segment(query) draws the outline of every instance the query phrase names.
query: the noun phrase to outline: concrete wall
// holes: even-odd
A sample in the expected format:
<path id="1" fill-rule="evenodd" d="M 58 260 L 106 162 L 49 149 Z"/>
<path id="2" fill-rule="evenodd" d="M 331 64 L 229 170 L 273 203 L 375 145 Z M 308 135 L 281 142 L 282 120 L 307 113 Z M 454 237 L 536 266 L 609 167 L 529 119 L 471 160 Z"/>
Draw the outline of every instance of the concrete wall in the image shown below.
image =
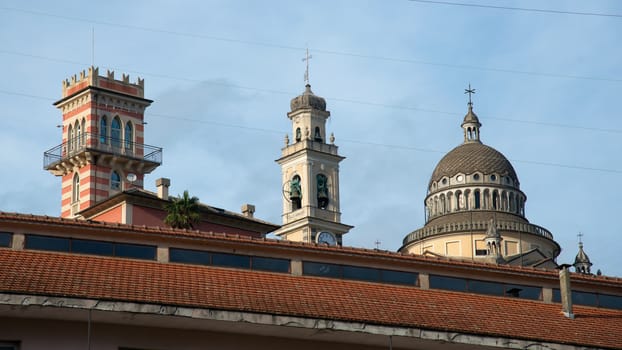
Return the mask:
<path id="1" fill-rule="evenodd" d="M 124 348 L 156 350 L 233 349 L 294 349 L 301 350 L 322 348 L 326 350 L 333 349 L 378 349 L 373 347 L 340 343 L 332 343 L 316 341 L 309 339 L 292 339 L 242 334 L 195 330 L 173 329 L 99 323 L 92 323 L 91 328 L 90 350 L 116 350 Z M 89 349 L 88 328 L 87 322 L 73 322 L 58 320 L 47 320 L 12 318 L 0 318 L 0 341 L 12 341 L 19 342 L 21 350 L 55 349 L 72 350 L 82 350 Z"/>

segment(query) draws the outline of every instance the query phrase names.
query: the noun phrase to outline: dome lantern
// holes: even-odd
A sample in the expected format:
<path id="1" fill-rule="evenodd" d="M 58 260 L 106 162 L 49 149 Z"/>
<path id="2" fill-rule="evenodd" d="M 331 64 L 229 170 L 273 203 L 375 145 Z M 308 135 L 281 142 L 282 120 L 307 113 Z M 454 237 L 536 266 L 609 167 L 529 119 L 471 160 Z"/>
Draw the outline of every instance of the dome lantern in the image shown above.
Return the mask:
<path id="1" fill-rule="evenodd" d="M 472 142 L 481 143 L 480 138 L 480 130 L 481 124 L 477 116 L 473 111 L 472 94 L 475 94 L 475 89 L 471 87 L 469 83 L 469 88 L 465 90 L 465 94 L 469 94 L 468 111 L 461 125 L 464 131 L 464 143 L 468 143 Z"/>

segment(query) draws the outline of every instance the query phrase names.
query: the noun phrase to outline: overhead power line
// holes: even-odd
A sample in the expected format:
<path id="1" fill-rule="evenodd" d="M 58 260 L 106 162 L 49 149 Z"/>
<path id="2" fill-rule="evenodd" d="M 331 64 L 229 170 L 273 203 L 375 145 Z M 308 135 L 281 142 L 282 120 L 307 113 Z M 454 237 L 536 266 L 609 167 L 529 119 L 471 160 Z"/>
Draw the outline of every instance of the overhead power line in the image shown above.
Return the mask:
<path id="1" fill-rule="evenodd" d="M 273 129 L 261 128 L 222 122 L 211 120 L 199 119 L 183 116 L 167 114 L 153 113 L 149 112 L 148 116 L 169 120 L 175 120 L 194 123 L 212 125 L 223 127 L 248 130 L 273 134 L 282 134 L 284 130 L 277 130 Z M 437 150 L 405 145 L 391 144 L 359 140 L 349 139 L 339 139 L 345 143 L 404 150 L 429 153 L 446 154 L 448 151 Z M 601 168 L 548 162 L 529 160 L 523 160 L 509 159 L 513 162 L 560 168 L 602 172 L 605 173 L 611 173 L 622 174 L 622 170 Z M 55 100 L 47 97 L 2 90 L 0 90 L 0 93 L 37 99 L 49 101 Z"/>
<path id="2" fill-rule="evenodd" d="M 599 13 L 593 12 L 586 12 L 562 10 L 549 9 L 529 8 L 505 6 L 492 5 L 482 4 L 466 3 L 446 1 L 424 0 L 407 0 L 413 2 L 445 5 L 467 7 L 483 8 L 505 10 L 542 13 L 571 15 L 590 16 L 605 17 L 618 18 L 622 18 L 622 14 Z"/>
<path id="3" fill-rule="evenodd" d="M 48 17 L 91 24 L 95 24 L 143 31 L 192 38 L 225 42 L 294 51 L 304 51 L 309 49 L 315 53 L 320 54 L 332 55 L 410 64 L 433 66 L 465 70 L 487 71 L 492 72 L 522 75 L 581 80 L 602 81 L 620 83 L 622 79 L 559 73 L 544 72 L 502 68 L 494 67 L 488 67 L 421 60 L 416 59 L 364 54 L 319 48 L 304 47 L 265 42 L 238 39 L 219 36 L 169 30 L 111 22 L 78 17 L 73 17 L 17 8 L 5 7 L 0 6 L 1 10 L 18 12 L 32 15 Z"/>

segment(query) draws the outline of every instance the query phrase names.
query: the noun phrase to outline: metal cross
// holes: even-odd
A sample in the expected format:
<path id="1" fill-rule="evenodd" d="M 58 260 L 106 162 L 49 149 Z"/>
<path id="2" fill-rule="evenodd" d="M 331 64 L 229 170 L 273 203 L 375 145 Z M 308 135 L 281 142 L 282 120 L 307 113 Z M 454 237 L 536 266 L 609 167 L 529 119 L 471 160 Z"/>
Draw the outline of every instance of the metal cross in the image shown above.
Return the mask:
<path id="1" fill-rule="evenodd" d="M 304 62 L 306 62 L 306 68 L 304 78 L 306 84 L 309 84 L 309 61 L 312 57 L 313 56 L 309 55 L 309 51 L 307 47 L 306 52 L 306 57 L 301 60 Z"/>
<path id="2" fill-rule="evenodd" d="M 578 235 L 577 233 L 577 236 L 580 244 L 581 242 L 582 244 L 582 237 L 583 235 L 580 231 Z"/>
<path id="3" fill-rule="evenodd" d="M 376 249 L 378 250 L 380 246 L 381 242 L 378 240 L 377 240 L 373 243 L 376 245 Z"/>
<path id="4" fill-rule="evenodd" d="M 469 100 L 468 105 L 471 106 L 472 106 L 472 101 L 471 97 L 473 93 L 474 95 L 476 90 L 477 89 L 471 88 L 470 82 L 469 85 L 468 89 L 465 89 L 465 94 L 469 94 Z"/>

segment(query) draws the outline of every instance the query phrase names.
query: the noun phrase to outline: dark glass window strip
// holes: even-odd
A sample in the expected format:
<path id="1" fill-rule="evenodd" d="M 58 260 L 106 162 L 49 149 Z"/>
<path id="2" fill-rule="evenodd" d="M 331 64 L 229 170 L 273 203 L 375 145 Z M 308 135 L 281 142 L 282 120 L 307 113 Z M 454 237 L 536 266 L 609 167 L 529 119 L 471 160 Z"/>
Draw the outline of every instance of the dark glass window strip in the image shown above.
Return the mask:
<path id="1" fill-rule="evenodd" d="M 68 252 L 106 256 L 122 257 L 149 260 L 156 260 L 156 247 L 148 245 L 124 243 L 111 242 L 92 240 L 58 237 L 30 234 L 26 234 L 25 249 L 64 252 Z"/>
<path id="2" fill-rule="evenodd" d="M 257 270 L 273 272 L 288 273 L 290 270 L 290 259 L 273 258 L 245 255 L 224 253 L 193 250 L 177 248 L 169 248 L 169 261 L 172 262 L 228 267 Z"/>
<path id="3" fill-rule="evenodd" d="M 535 300 L 541 300 L 542 288 L 540 287 L 485 281 L 437 275 L 430 275 L 429 280 L 430 284 L 430 288 L 447 290 L 465 292 L 470 292 L 480 294 L 493 295 Z"/>
<path id="4" fill-rule="evenodd" d="M 590 292 L 577 291 L 573 290 L 571 293 L 571 296 L 573 304 L 589 306 L 594 306 L 604 308 L 618 309 L 622 310 L 622 296 L 605 294 Z M 561 302 L 561 295 L 559 289 L 553 289 L 553 302 Z"/>
<path id="5" fill-rule="evenodd" d="M 354 280 L 373 282 L 377 282 L 393 284 L 417 285 L 418 279 L 418 273 L 389 270 L 365 267 L 354 266 L 315 262 L 303 261 L 303 275 L 336 278 Z"/>
<path id="6" fill-rule="evenodd" d="M 9 232 L 0 232 L 0 247 L 9 247 L 11 246 L 13 233 Z"/>

